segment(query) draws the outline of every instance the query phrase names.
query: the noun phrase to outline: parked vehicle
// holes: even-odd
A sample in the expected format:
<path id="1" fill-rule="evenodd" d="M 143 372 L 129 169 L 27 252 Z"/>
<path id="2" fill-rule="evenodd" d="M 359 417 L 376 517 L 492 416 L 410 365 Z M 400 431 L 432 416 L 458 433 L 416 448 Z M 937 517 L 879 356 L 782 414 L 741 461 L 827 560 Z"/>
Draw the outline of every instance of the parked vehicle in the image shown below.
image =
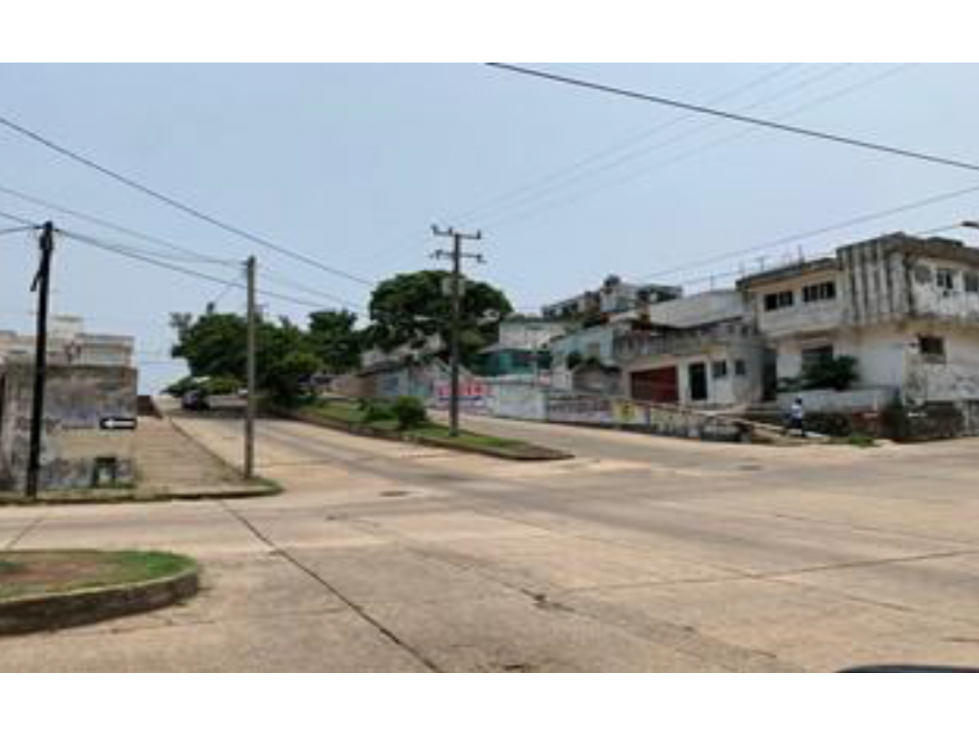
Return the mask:
<path id="1" fill-rule="evenodd" d="M 210 409 L 210 402 L 207 393 L 201 390 L 188 390 L 181 398 L 181 406 L 184 410 L 201 411 Z"/>

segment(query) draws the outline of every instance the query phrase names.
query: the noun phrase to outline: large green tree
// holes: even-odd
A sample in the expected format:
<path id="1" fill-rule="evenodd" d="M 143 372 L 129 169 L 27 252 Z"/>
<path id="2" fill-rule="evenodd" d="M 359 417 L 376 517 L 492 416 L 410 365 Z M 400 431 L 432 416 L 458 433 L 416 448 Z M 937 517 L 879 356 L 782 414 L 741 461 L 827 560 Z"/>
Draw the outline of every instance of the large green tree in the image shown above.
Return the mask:
<path id="1" fill-rule="evenodd" d="M 451 328 L 451 302 L 448 285 L 452 274 L 442 270 L 426 270 L 394 276 L 380 283 L 373 292 L 370 303 L 371 325 L 369 329 L 369 343 L 386 351 L 402 346 L 422 347 L 429 337 L 437 334 L 441 336 L 443 344 L 448 345 Z M 484 282 L 465 280 L 461 303 L 461 350 L 463 361 L 469 363 L 478 351 L 496 339 L 499 321 L 514 310 L 502 291 Z"/>
<path id="2" fill-rule="evenodd" d="M 170 322 L 177 332 L 177 342 L 172 349 L 172 356 L 186 359 L 192 377 L 199 378 L 215 378 L 232 377 L 244 382 L 246 375 L 246 361 L 247 327 L 245 318 L 238 315 L 209 311 L 198 317 L 188 314 L 174 314 Z M 258 388 L 280 402 L 291 403 L 300 395 L 301 386 L 322 368 L 322 362 L 315 352 L 306 333 L 287 319 L 276 321 L 261 319 L 257 326 L 257 344 L 256 377 Z"/>
<path id="3" fill-rule="evenodd" d="M 333 374 L 341 374 L 359 368 L 364 339 L 363 333 L 356 328 L 357 316 L 348 310 L 324 310 L 310 314 L 308 332 L 309 345 L 315 355 L 321 360 L 326 371 Z"/>

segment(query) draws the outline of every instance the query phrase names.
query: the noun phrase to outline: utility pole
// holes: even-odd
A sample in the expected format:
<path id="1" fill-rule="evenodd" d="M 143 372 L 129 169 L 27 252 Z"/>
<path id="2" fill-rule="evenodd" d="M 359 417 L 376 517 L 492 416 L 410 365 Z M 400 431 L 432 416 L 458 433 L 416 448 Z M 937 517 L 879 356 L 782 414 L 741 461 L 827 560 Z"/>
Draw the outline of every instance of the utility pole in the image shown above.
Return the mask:
<path id="1" fill-rule="evenodd" d="M 47 371 L 47 341 L 51 262 L 54 245 L 54 225 L 50 220 L 42 225 L 39 241 L 40 253 L 40 263 L 30 291 L 38 293 L 38 303 L 35 344 L 34 379 L 29 444 L 26 493 L 29 499 L 36 500 L 39 488 L 40 465 L 43 431 L 44 405 Z"/>
<path id="2" fill-rule="evenodd" d="M 246 394 L 244 464 L 244 475 L 246 479 L 252 479 L 254 475 L 254 427 L 256 412 L 256 333 L 257 329 L 256 318 L 256 260 L 254 256 L 248 258 L 245 264 L 247 283 L 247 323 Z"/>
<path id="3" fill-rule="evenodd" d="M 435 259 L 452 259 L 452 272 L 450 289 L 451 303 L 450 386 L 450 435 L 457 436 L 459 431 L 459 387 L 461 304 L 462 287 L 461 278 L 461 263 L 464 258 L 470 258 L 480 263 L 485 262 L 481 254 L 463 252 L 462 241 L 469 240 L 475 241 L 483 239 L 480 231 L 470 234 L 458 232 L 451 227 L 444 230 L 433 224 L 432 230 L 435 237 L 451 237 L 453 241 L 452 251 L 437 250 L 432 254 Z"/>

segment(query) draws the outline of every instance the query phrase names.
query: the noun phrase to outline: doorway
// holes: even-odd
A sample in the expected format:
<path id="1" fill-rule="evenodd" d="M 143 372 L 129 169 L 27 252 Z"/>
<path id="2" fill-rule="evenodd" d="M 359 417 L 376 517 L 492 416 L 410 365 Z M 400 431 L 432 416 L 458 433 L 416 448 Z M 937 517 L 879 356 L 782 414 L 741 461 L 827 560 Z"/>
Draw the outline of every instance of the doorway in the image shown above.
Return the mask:
<path id="1" fill-rule="evenodd" d="M 689 393 L 691 401 L 704 401 L 708 399 L 708 395 L 707 372 L 706 363 L 691 363 L 688 367 Z"/>

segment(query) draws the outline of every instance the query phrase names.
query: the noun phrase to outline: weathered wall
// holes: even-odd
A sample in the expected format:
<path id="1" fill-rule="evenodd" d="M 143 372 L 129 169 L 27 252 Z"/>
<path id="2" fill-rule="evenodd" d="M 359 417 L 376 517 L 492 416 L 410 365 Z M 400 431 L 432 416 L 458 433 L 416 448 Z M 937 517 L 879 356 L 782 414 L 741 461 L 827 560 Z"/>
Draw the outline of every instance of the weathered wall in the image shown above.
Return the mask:
<path id="1" fill-rule="evenodd" d="M 100 429 L 100 419 L 107 417 L 137 417 L 137 372 L 127 367 L 53 365 L 49 367 L 45 403 L 45 418 L 43 426 L 41 483 L 43 487 L 54 489 L 83 488 L 92 486 L 99 459 L 114 460 L 117 482 L 131 482 L 135 477 L 132 431 L 108 431 Z M 0 426 L 0 462 L 3 466 L 1 481 L 7 488 L 20 489 L 24 486 L 29 444 L 30 417 L 33 389 L 33 368 L 30 363 L 9 364 L 4 367 L 5 381 L 3 420 Z"/>
<path id="2" fill-rule="evenodd" d="M 762 388 L 762 368 L 763 352 L 760 340 L 747 339 L 728 344 L 702 344 L 699 351 L 682 355 L 670 354 L 649 355 L 636 358 L 628 362 L 623 382 L 626 392 L 632 387 L 631 374 L 664 367 L 676 366 L 678 370 L 679 401 L 681 405 L 701 406 L 727 406 L 747 404 L 760 400 Z M 691 398 L 689 372 L 689 366 L 696 363 L 705 363 L 707 372 L 708 399 L 696 404 Z M 715 377 L 712 362 L 727 361 L 727 376 Z M 745 363 L 746 375 L 736 375 L 736 360 L 741 360 Z"/>
<path id="3" fill-rule="evenodd" d="M 777 400 L 781 409 L 787 410 L 796 397 L 800 397 L 807 412 L 840 412 L 881 411 L 893 403 L 898 394 L 897 389 L 882 387 L 841 391 L 825 390 L 813 390 L 785 393 L 781 394 Z"/>
<path id="4" fill-rule="evenodd" d="M 654 434 L 703 440 L 736 441 L 750 440 L 750 428 L 737 421 L 688 410 L 637 402 L 629 399 L 571 393 L 549 392 L 547 398 L 547 421 L 574 424 L 614 426 Z"/>
<path id="5" fill-rule="evenodd" d="M 546 419 L 547 405 L 546 397 L 547 393 L 546 389 L 534 383 L 488 379 L 487 384 L 486 412 L 493 416 L 526 420 L 542 421 Z"/>

